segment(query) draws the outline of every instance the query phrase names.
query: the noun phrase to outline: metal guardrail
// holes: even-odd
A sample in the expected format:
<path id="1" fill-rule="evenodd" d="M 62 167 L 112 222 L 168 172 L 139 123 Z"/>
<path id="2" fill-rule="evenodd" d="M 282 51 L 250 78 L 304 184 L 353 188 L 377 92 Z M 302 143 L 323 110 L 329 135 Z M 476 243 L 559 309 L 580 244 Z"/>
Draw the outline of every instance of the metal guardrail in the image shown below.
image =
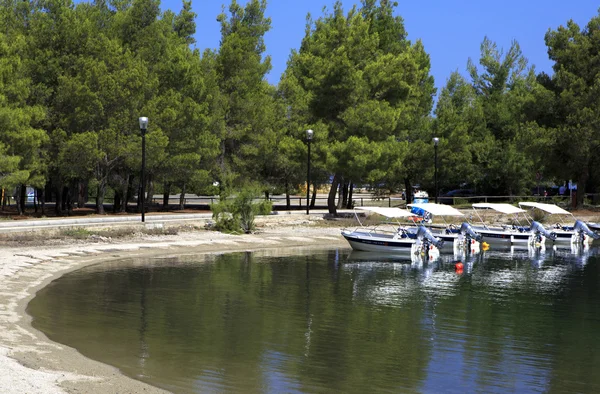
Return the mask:
<path id="1" fill-rule="evenodd" d="M 438 196 L 438 202 L 446 202 L 451 200 L 451 205 L 455 205 L 465 202 L 469 204 L 477 202 L 505 202 L 528 201 L 564 202 L 571 203 L 571 197 L 558 195 L 552 196 L 538 196 L 524 195 L 522 196 L 481 196 L 459 197 L 448 197 Z M 381 197 L 360 195 L 353 198 L 353 206 L 376 206 L 399 207 L 405 206 L 406 201 L 400 197 Z M 184 197 L 184 205 L 188 206 L 201 205 L 208 206 L 219 201 L 219 196 Z M 306 196 L 290 196 L 290 209 L 305 209 L 306 205 Z M 275 206 L 287 206 L 287 198 L 284 196 L 269 197 Z M 327 197 L 316 197 L 315 202 L 315 206 L 322 207 L 327 207 Z M 157 196 L 151 200 L 151 205 L 156 206 L 161 206 L 163 201 L 162 196 Z M 596 200 L 600 201 L 600 194 L 586 194 L 586 198 L 594 202 Z M 171 197 L 168 205 L 175 206 L 179 204 L 179 197 Z M 113 199 L 111 198 L 104 198 L 105 203 L 111 206 Z M 87 203 L 91 205 L 96 204 L 93 197 Z M 429 202 L 434 202 L 435 197 L 428 197 Z M 33 203 L 28 201 L 26 204 L 30 207 Z M 136 205 L 130 202 L 129 205 Z"/>

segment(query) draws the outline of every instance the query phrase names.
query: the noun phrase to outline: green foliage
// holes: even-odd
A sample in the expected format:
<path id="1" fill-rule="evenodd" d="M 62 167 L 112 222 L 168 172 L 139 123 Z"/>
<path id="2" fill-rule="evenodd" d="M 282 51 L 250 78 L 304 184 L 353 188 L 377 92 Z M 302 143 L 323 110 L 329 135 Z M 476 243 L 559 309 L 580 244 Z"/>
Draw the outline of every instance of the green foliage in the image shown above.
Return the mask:
<path id="1" fill-rule="evenodd" d="M 71 229 L 65 229 L 61 231 L 61 235 L 66 237 L 78 239 L 86 239 L 90 237 L 93 233 L 93 232 L 83 228 L 73 228 Z"/>
<path id="2" fill-rule="evenodd" d="M 255 217 L 257 214 L 262 215 L 269 214 L 272 209 L 272 205 L 271 201 L 263 200 L 256 202 L 255 200 L 260 197 L 260 193 L 257 187 L 246 187 L 237 193 L 234 197 L 227 199 L 223 199 L 216 203 L 211 205 L 211 210 L 213 213 L 213 217 L 216 221 L 216 228 L 221 231 L 231 233 L 252 233 L 255 229 Z"/>
<path id="3" fill-rule="evenodd" d="M 265 54 L 264 35 L 270 30 L 271 20 L 265 16 L 266 0 L 249 0 L 244 7 L 233 0 L 228 8 L 228 14 L 224 12 L 217 17 L 221 27 L 221 44 L 214 63 L 214 70 L 217 76 L 219 113 L 221 117 L 216 128 L 220 132 L 219 137 L 222 142 L 216 171 L 218 179 L 224 187 L 239 186 L 250 177 L 256 180 L 265 175 L 272 157 L 276 131 L 275 126 L 273 90 L 264 78 L 271 68 L 270 57 Z"/>
<path id="4" fill-rule="evenodd" d="M 555 30 L 551 30 L 546 34 L 545 39 L 550 59 L 554 61 L 554 74 L 550 80 L 545 78 L 545 86 L 554 93 L 554 102 L 549 102 L 560 116 L 554 119 L 554 141 L 550 155 L 554 171 L 564 179 L 573 179 L 577 181 L 578 190 L 586 190 L 589 182 L 593 183 L 592 191 L 597 191 L 600 184 L 600 174 L 592 169 L 600 167 L 600 161 L 598 153 L 600 149 L 600 64 L 598 60 L 600 28 L 600 13 L 591 19 L 585 28 L 581 28 L 572 20 Z M 584 193 L 577 193 L 577 203 L 579 207 L 583 204 Z"/>
<path id="5" fill-rule="evenodd" d="M 353 8 L 345 14 L 340 2 L 336 2 L 332 12 L 314 21 L 310 18 L 307 23 L 306 34 L 298 51 L 293 51 L 281 83 L 284 100 L 290 105 L 289 118 L 298 125 L 312 125 L 318 149 L 317 158 L 323 158 L 325 173 L 335 174 L 336 181 L 362 183 L 367 179 L 377 177 L 396 181 L 409 176 L 408 158 L 399 154 L 408 152 L 400 148 L 397 153 L 386 157 L 395 164 L 391 169 L 376 160 L 386 151 L 399 146 L 394 142 L 421 139 L 421 132 L 410 135 L 412 130 L 422 130 L 423 122 L 431 110 L 434 89 L 433 80 L 429 74 L 429 58 L 420 42 L 412 44 L 407 40 L 402 18 L 392 16 L 396 3 L 385 1 L 366 1 L 361 9 Z M 336 211 L 329 201 L 330 212 Z"/>
<path id="6" fill-rule="evenodd" d="M 434 134 L 440 138 L 439 148 L 440 166 L 440 190 L 454 189 L 465 182 L 482 193 L 504 195 L 520 194 L 532 184 L 535 173 L 544 171 L 543 153 L 545 142 L 536 143 L 545 132 L 529 115 L 531 105 L 540 89 L 532 69 L 527 69 L 527 61 L 522 54 L 518 43 L 514 41 L 506 54 L 492 41 L 485 37 L 481 45 L 481 54 L 478 68 L 470 58 L 467 66 L 471 79 L 470 84 L 456 72 L 452 74 L 441 93 L 435 113 L 436 117 L 433 123 Z"/>
<path id="7" fill-rule="evenodd" d="M 535 74 L 515 41 L 506 52 L 485 36 L 478 63 L 468 60 L 469 80 L 453 72 L 440 94 L 434 118 L 430 116 L 435 92 L 428 54 L 420 41 L 410 42 L 395 1 L 367 0 L 346 11 L 339 2 L 317 19 L 308 18 L 305 37 L 290 57 L 287 68 L 276 90 L 265 78 L 271 67 L 264 40 L 271 26 L 266 0 L 232 1 L 218 18 L 221 30 L 220 48 L 202 53 L 190 47 L 196 30 L 191 0 L 183 0 L 181 12 L 162 11 L 158 0 L 71 3 L 51 0 L 43 2 L 5 2 L 0 7 L 0 186 L 11 189 L 24 184 L 58 190 L 87 183 L 101 213 L 104 196 L 134 194 L 140 182 L 141 137 L 136 118 L 147 115 L 151 121 L 146 135 L 146 184 L 160 190 L 220 195 L 225 200 L 249 180 L 258 183 L 260 195 L 273 192 L 296 193 L 306 180 L 308 147 L 304 131 L 315 130 L 311 148 L 311 180 L 314 185 L 327 182 L 332 174 L 336 185 L 365 184 L 382 185 L 382 193 L 394 192 L 417 182 L 431 191 L 434 176 L 432 135 L 439 137 L 439 189 L 446 190 L 467 182 L 481 194 L 525 194 L 539 172 L 548 183 L 574 179 L 580 190 L 599 192 L 600 182 L 600 120 L 599 13 L 583 28 L 571 21 L 545 35 L 549 56 L 555 63 L 553 76 Z M 231 218 L 231 232 L 252 228 L 251 212 L 238 207 L 240 223 Z M 328 208 L 335 210 L 333 197 Z M 585 193 L 578 193 L 580 205 Z"/>

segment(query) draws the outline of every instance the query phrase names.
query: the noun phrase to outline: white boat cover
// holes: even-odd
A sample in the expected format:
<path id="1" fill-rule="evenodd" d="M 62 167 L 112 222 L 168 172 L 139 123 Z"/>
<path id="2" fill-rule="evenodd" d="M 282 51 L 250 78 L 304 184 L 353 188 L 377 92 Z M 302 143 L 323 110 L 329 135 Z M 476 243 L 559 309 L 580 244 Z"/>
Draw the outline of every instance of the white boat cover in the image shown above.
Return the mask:
<path id="1" fill-rule="evenodd" d="M 475 203 L 471 205 L 474 207 L 472 208 L 491 209 L 504 214 L 513 214 L 527 212 L 522 209 L 507 203 Z"/>
<path id="2" fill-rule="evenodd" d="M 356 210 L 360 210 L 369 211 L 390 218 L 395 218 L 408 217 L 415 216 L 411 212 L 407 210 L 394 207 L 355 207 Z"/>
<path id="3" fill-rule="evenodd" d="M 534 202 L 519 202 L 519 205 L 522 206 L 537 208 L 551 214 L 555 214 L 572 215 L 570 212 L 563 209 L 553 204 L 540 203 Z"/>
<path id="4" fill-rule="evenodd" d="M 452 206 L 440 204 L 430 203 L 416 203 L 412 204 L 407 204 L 408 207 L 413 207 L 421 209 L 434 215 L 443 216 L 464 216 L 464 214 Z"/>

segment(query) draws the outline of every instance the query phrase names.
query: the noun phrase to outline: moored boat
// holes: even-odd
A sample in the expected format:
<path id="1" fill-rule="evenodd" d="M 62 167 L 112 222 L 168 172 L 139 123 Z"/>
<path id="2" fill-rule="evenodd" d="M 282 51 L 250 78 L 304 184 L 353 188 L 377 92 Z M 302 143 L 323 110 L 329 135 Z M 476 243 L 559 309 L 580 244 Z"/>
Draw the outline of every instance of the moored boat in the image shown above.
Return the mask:
<path id="1" fill-rule="evenodd" d="M 460 224 L 448 223 L 446 218 L 450 217 L 455 218 L 463 218 L 464 214 L 454 207 L 447 205 L 432 203 L 413 203 L 415 204 L 408 204 L 412 211 L 416 210 L 420 212 L 424 212 L 424 216 L 432 220 L 435 217 L 439 217 L 443 222 L 440 227 L 434 227 L 433 224 L 429 227 L 434 235 L 444 241 L 444 249 L 453 250 L 459 248 L 463 248 L 470 252 L 475 253 L 480 250 L 480 242 L 482 239 L 481 235 L 465 220 Z"/>
<path id="2" fill-rule="evenodd" d="M 482 236 L 482 240 L 491 245 L 501 245 L 505 247 L 515 245 L 525 245 L 544 246 L 546 238 L 552 239 L 556 236 L 549 231 L 540 223 L 527 218 L 525 210 L 506 203 L 474 203 L 472 205 L 475 215 L 479 218 L 480 222 L 473 225 L 474 229 Z M 491 220 L 484 220 L 480 214 L 485 210 L 491 210 L 496 213 L 496 217 Z"/>
<path id="3" fill-rule="evenodd" d="M 353 249 L 358 251 L 415 254 L 439 254 L 439 248 L 443 245 L 443 241 L 433 235 L 429 229 L 422 225 L 418 225 L 410 226 L 399 222 L 398 219 L 403 218 L 407 220 L 414 215 L 408 211 L 398 208 L 372 207 L 356 207 L 355 212 L 359 226 L 354 229 L 343 229 L 341 233 Z M 369 226 L 363 225 L 360 220 L 358 213 L 359 211 L 374 213 L 382 216 L 388 219 L 396 219 L 394 223 L 387 222 Z"/>
<path id="4" fill-rule="evenodd" d="M 570 212 L 556 205 L 552 204 L 533 202 L 520 202 L 519 206 L 542 211 L 548 214 L 550 221 L 556 221 L 556 224 L 552 227 L 552 231 L 555 235 L 554 244 L 569 243 L 577 244 L 581 243 L 591 244 L 595 239 L 599 239 L 600 235 L 591 230 L 589 226 L 584 222 L 578 219 Z"/>

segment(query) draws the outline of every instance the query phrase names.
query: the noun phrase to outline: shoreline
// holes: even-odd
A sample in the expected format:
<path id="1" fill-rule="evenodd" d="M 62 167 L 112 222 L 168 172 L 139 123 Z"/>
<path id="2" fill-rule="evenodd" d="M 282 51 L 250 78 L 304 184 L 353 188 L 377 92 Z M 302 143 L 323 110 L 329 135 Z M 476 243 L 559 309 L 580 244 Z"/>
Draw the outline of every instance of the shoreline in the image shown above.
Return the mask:
<path id="1" fill-rule="evenodd" d="M 257 220 L 257 234 L 230 235 L 208 230 L 200 230 L 172 235 L 144 235 L 124 240 L 81 241 L 76 241 L 59 245 L 45 244 L 38 246 L 8 246 L 0 249 L 0 339 L 0 368 L 3 372 L 0 377 L 0 392 L 15 393 L 84 393 L 131 392 L 162 393 L 166 391 L 126 376 L 114 367 L 85 357 L 72 348 L 49 340 L 45 335 L 31 326 L 32 319 L 26 312 L 27 305 L 39 290 L 60 276 L 88 265 L 130 257 L 157 256 L 197 253 L 226 253 L 240 251 L 254 251 L 273 248 L 306 247 L 319 246 L 350 247 L 340 234 L 341 226 L 316 224 L 313 218 L 284 220 L 280 217 Z"/>

